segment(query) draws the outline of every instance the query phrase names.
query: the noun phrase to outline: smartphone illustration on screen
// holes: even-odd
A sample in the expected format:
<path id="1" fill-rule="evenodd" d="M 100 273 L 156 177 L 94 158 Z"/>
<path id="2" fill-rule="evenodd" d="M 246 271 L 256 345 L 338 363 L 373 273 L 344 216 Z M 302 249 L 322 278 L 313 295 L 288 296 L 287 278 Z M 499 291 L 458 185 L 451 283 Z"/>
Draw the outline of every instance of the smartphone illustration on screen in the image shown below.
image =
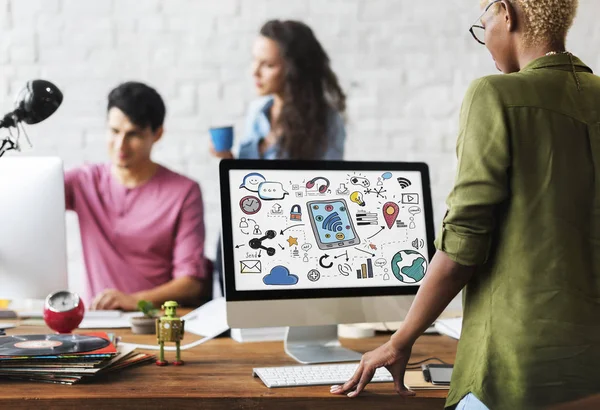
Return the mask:
<path id="1" fill-rule="evenodd" d="M 360 241 L 349 213 L 346 201 L 343 199 L 334 199 L 330 200 L 322 200 L 310 201 L 306 204 L 312 229 L 319 249 L 327 250 L 359 245 Z"/>

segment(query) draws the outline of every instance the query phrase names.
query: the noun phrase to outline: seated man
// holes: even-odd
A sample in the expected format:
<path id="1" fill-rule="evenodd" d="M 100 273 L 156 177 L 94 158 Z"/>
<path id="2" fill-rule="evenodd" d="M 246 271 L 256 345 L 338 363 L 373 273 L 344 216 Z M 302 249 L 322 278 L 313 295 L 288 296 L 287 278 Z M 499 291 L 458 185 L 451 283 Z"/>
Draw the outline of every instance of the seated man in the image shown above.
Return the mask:
<path id="1" fill-rule="evenodd" d="M 65 172 L 66 208 L 76 212 L 79 220 L 87 278 L 87 305 L 93 309 L 113 309 L 136 310 L 138 300 L 146 300 L 158 305 L 167 300 L 175 300 L 181 303 L 197 305 L 202 296 L 212 291 L 209 271 L 204 256 L 204 231 L 202 198 L 199 184 L 152 161 L 151 152 L 154 145 L 162 136 L 165 107 L 163 100 L 153 88 L 138 82 L 127 82 L 112 90 L 108 97 L 108 147 L 111 163 L 87 165 Z"/>

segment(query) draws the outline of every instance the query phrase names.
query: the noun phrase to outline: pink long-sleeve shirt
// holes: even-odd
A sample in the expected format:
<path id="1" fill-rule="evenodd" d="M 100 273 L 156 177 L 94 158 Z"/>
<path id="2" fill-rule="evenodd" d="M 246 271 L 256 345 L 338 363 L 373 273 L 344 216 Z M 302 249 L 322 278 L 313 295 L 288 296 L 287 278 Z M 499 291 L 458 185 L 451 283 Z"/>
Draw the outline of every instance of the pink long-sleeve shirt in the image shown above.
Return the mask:
<path id="1" fill-rule="evenodd" d="M 110 164 L 95 164 L 74 169 L 65 173 L 66 209 L 75 211 L 78 215 L 87 280 L 86 288 L 87 294 L 82 295 L 88 306 L 93 298 L 105 289 L 112 288 L 128 293 L 151 289 L 177 278 L 188 276 L 204 280 L 207 276 L 204 261 L 204 229 L 202 196 L 198 183 L 161 166 L 150 180 L 138 187 L 131 189 L 124 187 L 111 175 Z"/>

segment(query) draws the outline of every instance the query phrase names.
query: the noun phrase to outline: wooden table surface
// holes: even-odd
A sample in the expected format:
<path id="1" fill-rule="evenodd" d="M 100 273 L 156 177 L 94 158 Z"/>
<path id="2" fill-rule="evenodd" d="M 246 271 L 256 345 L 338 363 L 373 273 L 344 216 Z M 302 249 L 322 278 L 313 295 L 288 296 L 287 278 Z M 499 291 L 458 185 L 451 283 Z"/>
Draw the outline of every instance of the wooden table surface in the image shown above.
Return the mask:
<path id="1" fill-rule="evenodd" d="M 181 353 L 186 365 L 179 367 L 172 366 L 160 367 L 152 364 L 126 369 L 121 372 L 93 378 L 88 382 L 71 386 L 4 380 L 0 381 L 0 409 L 93 409 L 227 409 L 366 409 L 442 409 L 447 390 L 417 391 L 416 397 L 402 398 L 394 393 L 392 383 L 371 384 L 363 394 L 355 399 L 331 395 L 328 386 L 316 386 L 268 389 L 259 379 L 252 376 L 252 367 L 291 365 L 298 364 L 284 353 L 283 342 L 239 343 L 227 337 L 221 337 Z M 411 362 L 434 356 L 453 363 L 458 342 L 445 336 L 425 335 L 418 340 L 413 349 Z M 341 339 L 343 346 L 361 352 L 371 350 L 388 340 L 389 334 L 366 339 Z M 155 344 L 155 337 L 151 335 L 134 335 L 127 329 L 109 330 L 122 337 L 122 341 L 143 344 Z M 6 331 L 8 335 L 51 333 L 46 327 L 21 326 Z M 196 335 L 186 333 L 183 344 L 199 339 Z M 174 358 L 174 352 L 164 352 L 168 361 Z"/>

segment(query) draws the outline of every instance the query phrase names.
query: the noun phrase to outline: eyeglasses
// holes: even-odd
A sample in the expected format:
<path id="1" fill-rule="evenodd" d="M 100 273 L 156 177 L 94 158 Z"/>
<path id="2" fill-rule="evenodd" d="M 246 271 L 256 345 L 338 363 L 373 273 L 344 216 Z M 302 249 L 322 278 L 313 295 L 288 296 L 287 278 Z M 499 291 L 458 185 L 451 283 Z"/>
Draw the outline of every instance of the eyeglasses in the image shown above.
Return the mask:
<path id="1" fill-rule="evenodd" d="M 470 28 L 469 31 L 477 42 L 485 46 L 485 27 L 476 23 L 480 23 L 483 17 L 491 7 L 493 5 L 503 0 L 495 0 L 488 4 L 481 15 L 476 21 Z"/>

